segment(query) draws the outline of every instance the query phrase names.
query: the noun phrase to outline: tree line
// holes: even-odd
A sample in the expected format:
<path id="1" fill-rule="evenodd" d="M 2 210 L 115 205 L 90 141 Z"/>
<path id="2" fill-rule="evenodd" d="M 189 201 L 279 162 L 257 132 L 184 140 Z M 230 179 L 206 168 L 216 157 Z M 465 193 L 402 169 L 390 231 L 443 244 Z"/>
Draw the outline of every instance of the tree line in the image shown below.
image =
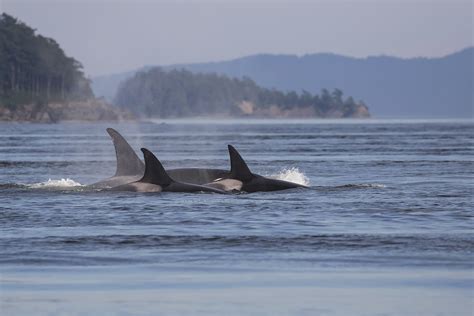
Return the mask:
<path id="1" fill-rule="evenodd" d="M 90 82 L 84 76 L 81 63 L 75 59 L 67 56 L 57 42 L 53 39 L 36 34 L 34 29 L 4 12 L 0 17 L 0 105 L 15 106 L 19 104 L 43 102 L 43 103 L 54 100 L 77 100 L 93 97 L 93 93 L 90 87 Z"/>
<path id="2" fill-rule="evenodd" d="M 352 97 L 344 98 L 342 90 L 336 89 L 331 92 L 323 88 L 320 95 L 307 92 L 298 93 L 294 91 L 286 92 L 259 87 L 254 81 L 246 77 L 240 79 L 214 74 L 193 73 L 184 69 L 167 71 L 157 67 L 145 71 L 139 72 L 133 77 L 121 83 L 115 98 L 115 104 L 131 111 L 138 115 L 160 117 L 187 117 L 213 115 L 224 115 L 239 116 L 246 115 L 238 105 L 244 102 L 251 103 L 255 108 L 253 113 L 259 113 L 273 106 L 281 110 L 290 110 L 300 108 L 312 108 L 315 117 L 329 117 L 335 111 L 342 113 L 339 117 L 350 117 L 361 106 L 365 106 L 362 102 L 355 102 Z"/>

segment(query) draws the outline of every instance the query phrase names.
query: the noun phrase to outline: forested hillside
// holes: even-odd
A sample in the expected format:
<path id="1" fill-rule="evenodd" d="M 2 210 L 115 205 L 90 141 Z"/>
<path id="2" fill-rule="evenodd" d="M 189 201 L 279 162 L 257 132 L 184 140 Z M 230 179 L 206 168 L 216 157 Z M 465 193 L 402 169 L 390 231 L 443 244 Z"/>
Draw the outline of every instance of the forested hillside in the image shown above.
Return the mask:
<path id="1" fill-rule="evenodd" d="M 36 34 L 35 30 L 10 15 L 3 13 L 0 17 L 0 105 L 7 106 L 11 108 L 30 103 L 44 103 L 61 100 L 80 100 L 94 97 L 89 82 L 84 76 L 81 64 L 73 58 L 67 56 L 55 40 Z"/>
<path id="2" fill-rule="evenodd" d="M 332 92 L 323 89 L 320 95 L 314 94 L 304 91 L 300 95 L 295 92 L 283 92 L 259 87 L 255 82 L 248 78 L 234 79 L 214 74 L 197 74 L 184 70 L 176 70 L 166 71 L 158 67 L 149 70 L 140 72 L 120 85 L 115 101 L 117 105 L 130 110 L 139 115 L 148 117 L 152 116 L 165 118 L 172 117 L 219 116 L 291 117 L 369 117 L 368 108 L 361 102 L 355 102 L 352 97 L 344 98 L 341 90 L 336 89 Z"/>

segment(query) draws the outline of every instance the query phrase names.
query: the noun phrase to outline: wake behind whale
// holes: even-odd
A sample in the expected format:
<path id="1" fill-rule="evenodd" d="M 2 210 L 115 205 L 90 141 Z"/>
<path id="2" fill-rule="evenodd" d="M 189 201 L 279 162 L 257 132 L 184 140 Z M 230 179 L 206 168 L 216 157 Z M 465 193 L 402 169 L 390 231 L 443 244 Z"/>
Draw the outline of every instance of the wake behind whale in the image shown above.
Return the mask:
<path id="1" fill-rule="evenodd" d="M 253 192 L 282 190 L 292 188 L 310 188 L 309 178 L 296 167 L 284 168 L 279 172 L 265 177 L 251 172 L 246 163 L 238 152 L 233 146 L 229 145 L 230 170 L 210 168 L 190 168 L 162 169 L 165 173 L 158 173 L 154 178 L 165 177 L 166 186 L 170 183 L 168 179 L 175 183 L 182 183 L 189 186 L 184 190 L 184 186 L 174 185 L 163 191 L 163 187 L 157 188 L 155 184 L 141 182 L 146 172 L 146 163 L 142 162 L 122 135 L 117 131 L 111 128 L 107 128 L 108 133 L 113 141 L 116 157 L 116 171 L 114 176 L 89 185 L 85 185 L 70 178 L 50 179 L 42 182 L 26 184 L 0 184 L 0 188 L 4 189 L 15 188 L 75 191 L 87 191 L 108 190 L 119 191 L 124 189 L 128 186 L 126 190 L 142 192 L 155 192 L 168 191 L 189 192 L 189 190 L 198 192 L 208 191 L 222 194 L 222 190 L 230 192 L 242 192 L 246 193 Z M 358 189 L 386 188 L 384 184 L 358 183 L 356 184 L 346 184 L 327 186 L 317 186 L 312 188 L 319 190 Z M 157 158 L 149 151 L 144 148 L 144 153 L 152 156 L 161 165 Z M 164 183 L 160 178 L 159 183 Z M 130 190 L 130 186 L 135 187 Z"/>
<path id="2" fill-rule="evenodd" d="M 47 181 L 26 185 L 26 187 L 35 189 L 42 188 L 73 188 L 80 187 L 84 186 L 84 185 L 69 178 L 64 179 L 64 178 L 56 180 L 52 179 L 48 179 Z"/>
<path id="3" fill-rule="evenodd" d="M 146 172 L 146 164 L 141 161 L 132 148 L 121 134 L 112 128 L 106 128 L 113 141 L 116 157 L 116 171 L 114 176 L 89 185 L 84 185 L 70 178 L 50 179 L 42 182 L 26 184 L 0 184 L 0 188 L 7 189 L 13 187 L 17 188 L 74 191 L 87 191 L 108 190 L 119 191 L 131 185 L 136 187 L 130 191 L 147 192 L 159 192 L 163 191 L 184 192 L 193 191 L 197 192 L 208 191 L 218 193 L 224 193 L 221 191 L 250 193 L 255 192 L 282 190 L 292 188 L 310 188 L 310 182 L 307 176 L 296 167 L 284 168 L 279 172 L 268 176 L 262 176 L 251 172 L 246 163 L 238 152 L 233 146 L 229 145 L 230 170 L 210 168 L 179 168 L 167 170 L 163 169 L 166 178 L 170 178 L 173 183 L 183 183 L 183 185 L 174 185 L 164 190 L 163 187 L 157 188 L 155 184 L 145 183 L 139 183 L 136 189 L 137 184 L 132 184 L 142 181 Z M 365 183 L 360 184 L 345 184 L 333 186 L 318 186 L 314 189 L 360 189 L 385 188 L 385 185 Z M 145 150 L 157 160 L 151 152 Z M 163 174 L 158 174 L 157 177 L 163 177 Z"/>

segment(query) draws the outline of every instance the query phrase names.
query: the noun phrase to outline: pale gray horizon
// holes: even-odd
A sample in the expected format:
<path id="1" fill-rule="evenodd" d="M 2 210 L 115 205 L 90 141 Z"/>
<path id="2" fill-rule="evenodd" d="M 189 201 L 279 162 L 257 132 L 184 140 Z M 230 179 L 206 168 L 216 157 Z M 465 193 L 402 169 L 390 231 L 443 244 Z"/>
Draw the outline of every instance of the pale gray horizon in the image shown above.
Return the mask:
<path id="1" fill-rule="evenodd" d="M 136 69 L 145 65 L 163 65 L 227 60 L 255 54 L 292 54 L 301 55 L 326 52 L 355 57 L 386 55 L 408 58 L 413 57 L 440 57 L 473 45 L 473 5 L 472 1 L 452 0 L 390 0 L 278 1 L 265 0 L 251 1 L 200 1 L 192 0 L 166 1 L 96 0 L 0 0 L 0 11 L 8 13 L 36 29 L 38 33 L 56 40 L 68 55 L 74 57 L 83 64 L 86 75 L 91 76 L 116 73 Z"/>

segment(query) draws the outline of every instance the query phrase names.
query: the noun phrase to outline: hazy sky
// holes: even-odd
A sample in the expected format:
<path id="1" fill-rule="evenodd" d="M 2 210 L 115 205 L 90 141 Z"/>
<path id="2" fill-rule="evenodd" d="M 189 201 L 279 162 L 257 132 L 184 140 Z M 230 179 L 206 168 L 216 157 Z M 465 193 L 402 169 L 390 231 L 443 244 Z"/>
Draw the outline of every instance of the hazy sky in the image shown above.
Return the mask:
<path id="1" fill-rule="evenodd" d="M 0 0 L 0 9 L 16 17 L 36 29 L 39 33 L 57 40 L 67 54 L 81 61 L 88 75 L 108 74 L 137 68 L 146 65 L 161 65 L 181 63 L 225 60 L 258 53 L 280 53 L 301 55 L 322 52 L 330 52 L 359 57 L 384 54 L 403 57 L 426 56 L 442 56 L 466 47 L 473 45 L 473 2 L 458 0 L 391 0 L 273 1 L 269 0 L 241 1 L 234 0 L 206 1 L 120 0 Z"/>

